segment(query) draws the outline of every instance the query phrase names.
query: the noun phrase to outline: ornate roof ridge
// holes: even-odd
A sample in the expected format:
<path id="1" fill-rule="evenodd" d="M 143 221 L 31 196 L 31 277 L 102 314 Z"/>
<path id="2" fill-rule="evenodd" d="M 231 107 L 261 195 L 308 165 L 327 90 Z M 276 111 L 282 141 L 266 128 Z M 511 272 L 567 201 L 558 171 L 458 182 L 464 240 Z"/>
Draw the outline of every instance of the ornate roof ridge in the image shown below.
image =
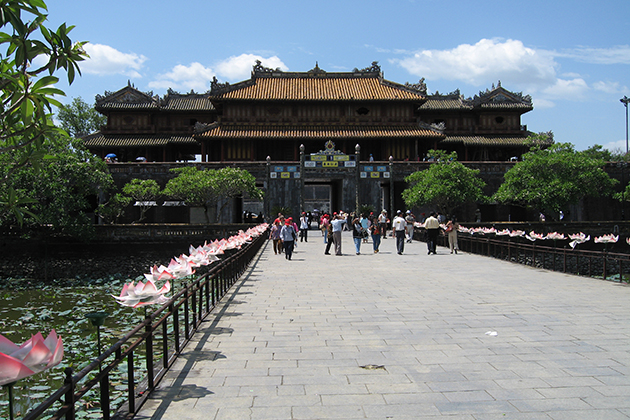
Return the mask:
<path id="1" fill-rule="evenodd" d="M 227 82 L 219 83 L 215 76 L 212 81 L 210 95 L 217 96 L 234 91 L 256 85 L 258 79 L 276 80 L 285 79 L 304 80 L 367 80 L 365 79 L 377 80 L 381 85 L 400 90 L 424 97 L 426 96 L 426 85 L 423 78 L 417 84 L 402 84 L 391 81 L 385 79 L 379 65 L 376 61 L 370 66 L 363 69 L 355 69 L 350 72 L 328 72 L 320 68 L 317 62 L 314 68 L 306 72 L 286 72 L 278 68 L 273 69 L 262 66 L 261 62 L 257 61 L 252 71 L 251 78 L 247 80 L 233 84 Z M 420 100 L 424 98 L 417 98 Z"/>
<path id="2" fill-rule="evenodd" d="M 153 106 L 157 106 L 159 99 L 159 95 L 153 95 L 153 91 L 143 92 L 138 89 L 128 81 L 128 85 L 117 91 L 113 92 L 109 91 L 105 91 L 103 96 L 98 94 L 95 97 L 96 106 L 97 108 L 104 104 L 112 102 L 140 104 L 145 104 Z M 119 101 L 114 101 L 115 97 L 123 99 Z"/>
<path id="3" fill-rule="evenodd" d="M 497 85 L 492 84 L 492 88 L 481 91 L 470 100 L 472 104 L 476 106 L 490 102 L 501 103 L 518 103 L 532 106 L 532 99 L 530 95 L 525 95 L 521 92 L 511 92 L 501 86 L 501 81 L 499 80 Z"/>

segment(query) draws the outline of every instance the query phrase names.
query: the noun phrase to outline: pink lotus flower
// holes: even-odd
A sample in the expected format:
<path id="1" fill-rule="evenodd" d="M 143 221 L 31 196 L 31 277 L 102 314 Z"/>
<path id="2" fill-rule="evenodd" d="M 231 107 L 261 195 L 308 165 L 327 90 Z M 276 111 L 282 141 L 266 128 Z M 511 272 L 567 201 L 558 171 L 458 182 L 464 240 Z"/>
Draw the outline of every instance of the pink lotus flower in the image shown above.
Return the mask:
<path id="1" fill-rule="evenodd" d="M 150 270 L 150 274 L 144 274 L 145 278 L 149 281 L 158 281 L 166 279 L 166 280 L 175 278 L 175 276 L 169 271 L 167 267 L 154 265 Z"/>
<path id="2" fill-rule="evenodd" d="M 538 240 L 545 240 L 546 238 L 544 235 L 536 233 L 533 231 L 532 231 L 529 233 L 530 234 L 525 236 L 528 240 L 533 241 L 531 242 Z"/>
<path id="3" fill-rule="evenodd" d="M 604 235 L 599 237 L 595 237 L 594 242 L 597 243 L 615 243 L 618 241 L 619 237 L 612 234 L 608 234 L 610 235 Z"/>
<path id="4" fill-rule="evenodd" d="M 511 237 L 520 237 L 525 236 L 525 232 L 521 230 L 514 230 L 509 233 L 510 238 Z"/>
<path id="5" fill-rule="evenodd" d="M 458 231 L 464 233 L 470 233 L 470 229 L 461 225 L 459 225 Z"/>
<path id="6" fill-rule="evenodd" d="M 502 229 L 504 230 L 496 231 L 496 235 L 499 236 L 506 236 L 510 234 L 510 231 L 507 229 Z"/>
<path id="7" fill-rule="evenodd" d="M 565 235 L 561 233 L 555 232 L 550 232 L 546 237 L 546 239 L 551 240 L 562 240 L 566 239 Z"/>
<path id="8" fill-rule="evenodd" d="M 588 236 L 582 232 L 578 233 L 580 234 L 570 234 L 568 235 L 571 240 L 572 240 L 569 244 L 573 249 L 579 244 L 589 241 L 590 241 L 591 238 L 589 234 Z"/>
<path id="9" fill-rule="evenodd" d="M 144 284 L 140 281 L 136 286 L 132 280 L 132 282 L 123 286 L 120 296 L 113 296 L 121 305 L 135 308 L 146 305 L 157 304 L 163 304 L 168 302 L 168 298 L 163 295 L 170 291 L 170 284 L 168 280 L 163 287 L 158 290 L 153 281 L 149 280 Z"/>
<path id="10" fill-rule="evenodd" d="M 0 334 L 0 386 L 13 383 L 21 379 L 42 371 L 59 364 L 63 357 L 64 352 L 61 337 L 57 336 L 54 328 L 45 340 L 40 332 L 33 336 L 21 346 L 18 346 Z"/>

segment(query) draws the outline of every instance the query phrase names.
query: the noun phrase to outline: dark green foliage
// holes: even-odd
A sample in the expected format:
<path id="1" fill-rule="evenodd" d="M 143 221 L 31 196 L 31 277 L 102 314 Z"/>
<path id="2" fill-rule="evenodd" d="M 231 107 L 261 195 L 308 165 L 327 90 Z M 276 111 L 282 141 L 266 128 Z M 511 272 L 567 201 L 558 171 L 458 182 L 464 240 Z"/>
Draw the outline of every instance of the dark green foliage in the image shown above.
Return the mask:
<path id="1" fill-rule="evenodd" d="M 455 208 L 468 202 L 484 201 L 485 197 L 483 193 L 485 182 L 478 177 L 479 171 L 468 168 L 456 160 L 456 152 L 449 154 L 443 151 L 431 150 L 427 153 L 436 158 L 436 162 L 431 164 L 428 169 L 413 173 L 405 179 L 411 186 L 402 192 L 404 201 L 408 207 L 427 205 L 433 205 L 439 210 L 447 214 L 451 214 Z"/>
<path id="2" fill-rule="evenodd" d="M 505 181 L 493 197 L 498 202 L 515 204 L 529 207 L 548 215 L 557 214 L 571 204 L 577 204 L 583 197 L 605 197 L 610 195 L 613 187 L 618 182 L 610 178 L 603 169 L 604 163 L 602 152 L 594 148 L 581 152 L 576 151 L 571 143 L 556 143 L 545 149 L 535 147 L 529 152 L 523 155 L 523 160 L 517 164 L 505 174 Z"/>

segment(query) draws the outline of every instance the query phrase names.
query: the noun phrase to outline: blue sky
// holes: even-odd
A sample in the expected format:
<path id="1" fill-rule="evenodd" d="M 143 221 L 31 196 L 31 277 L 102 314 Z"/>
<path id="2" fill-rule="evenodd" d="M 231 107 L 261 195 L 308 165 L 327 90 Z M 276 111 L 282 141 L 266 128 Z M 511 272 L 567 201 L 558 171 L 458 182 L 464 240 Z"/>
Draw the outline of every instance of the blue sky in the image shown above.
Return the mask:
<path id="1" fill-rule="evenodd" d="M 625 107 L 619 100 L 630 92 L 630 0 L 592 1 L 426 0 L 352 1 L 348 0 L 290 1 L 110 0 L 106 2 L 91 0 L 48 0 L 49 22 L 55 27 L 64 22 L 77 27 L 71 32 L 73 40 L 90 41 L 86 49 L 92 58 L 81 65 L 83 75 L 71 87 L 61 86 L 71 98 L 81 96 L 87 103 L 93 103 L 95 95 L 120 89 L 130 81 L 136 88 L 163 96 L 169 87 L 180 92 L 207 92 L 213 77 L 232 83 L 248 79 L 255 60 L 260 59 L 265 66 L 291 71 L 309 71 L 317 63 L 325 71 L 350 71 L 378 61 L 386 79 L 399 83 L 416 83 L 424 76 L 429 92 L 447 93 L 459 88 L 464 96 L 471 97 L 501 81 L 503 88 L 533 96 L 534 110 L 521 118 L 531 132 L 554 131 L 556 142 L 571 142 L 580 150 L 596 144 L 625 151 Z"/>

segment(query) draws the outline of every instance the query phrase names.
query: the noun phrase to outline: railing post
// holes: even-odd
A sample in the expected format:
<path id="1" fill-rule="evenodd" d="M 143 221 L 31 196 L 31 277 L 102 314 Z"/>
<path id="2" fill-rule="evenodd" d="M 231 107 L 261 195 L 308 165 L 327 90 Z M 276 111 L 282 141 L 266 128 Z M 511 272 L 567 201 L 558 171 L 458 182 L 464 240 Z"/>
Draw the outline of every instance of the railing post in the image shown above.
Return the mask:
<path id="1" fill-rule="evenodd" d="M 178 307 L 171 303 L 170 307 L 173 315 L 173 328 L 174 334 L 175 350 L 176 354 L 179 354 L 181 349 L 180 348 L 180 342 L 179 319 L 179 314 Z"/>
<path id="2" fill-rule="evenodd" d="M 109 382 L 109 376 L 107 372 L 100 378 L 100 397 L 101 409 L 103 417 L 103 420 L 110 420 L 110 405 Z"/>
<path id="3" fill-rule="evenodd" d="M 190 339 L 189 317 L 189 304 L 188 300 L 189 296 L 189 288 L 188 283 L 185 283 L 184 311 L 185 331 L 185 338 L 186 340 Z"/>
<path id="4" fill-rule="evenodd" d="M 65 374 L 64 385 L 69 385 L 69 388 L 65 395 L 65 405 L 68 406 L 68 410 L 66 414 L 66 420 L 75 420 L 75 407 L 74 390 L 74 386 L 72 376 L 73 370 L 71 367 L 67 367 L 64 371 Z"/>
<path id="5" fill-rule="evenodd" d="M 191 306 L 192 312 L 192 323 L 195 327 L 197 324 L 197 288 L 193 283 L 192 288 L 192 302 Z"/>
<path id="6" fill-rule="evenodd" d="M 153 337 L 152 324 L 149 314 L 145 318 L 146 326 L 145 324 L 146 342 L 146 367 L 147 373 L 148 387 L 151 391 L 154 387 L 154 380 L 153 357 Z"/>
<path id="7" fill-rule="evenodd" d="M 162 342 L 163 364 L 164 370 L 168 368 L 169 353 L 168 352 L 168 328 L 167 321 L 166 318 L 162 324 Z"/>
<path id="8" fill-rule="evenodd" d="M 136 408 L 135 407 L 135 379 L 134 368 L 133 351 L 131 351 L 128 356 L 127 361 L 127 373 L 128 379 L 127 377 L 128 387 L 128 403 L 129 413 L 135 413 Z"/>

